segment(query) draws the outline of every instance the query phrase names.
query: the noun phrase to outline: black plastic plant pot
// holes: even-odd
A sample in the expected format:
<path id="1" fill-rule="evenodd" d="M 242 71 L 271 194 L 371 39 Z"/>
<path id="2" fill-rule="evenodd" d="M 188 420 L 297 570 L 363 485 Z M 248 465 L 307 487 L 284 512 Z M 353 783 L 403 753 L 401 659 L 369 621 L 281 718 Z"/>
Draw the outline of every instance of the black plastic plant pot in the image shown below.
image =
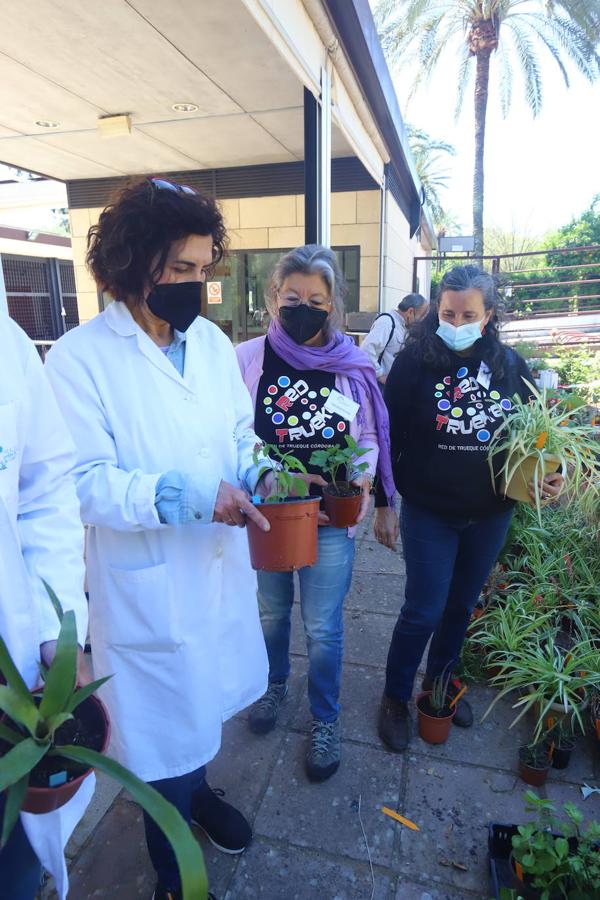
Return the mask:
<path id="1" fill-rule="evenodd" d="M 565 743 L 559 747 L 555 745 L 552 756 L 552 767 L 556 769 L 565 769 L 568 767 L 575 744 L 575 742 L 570 743 Z"/>

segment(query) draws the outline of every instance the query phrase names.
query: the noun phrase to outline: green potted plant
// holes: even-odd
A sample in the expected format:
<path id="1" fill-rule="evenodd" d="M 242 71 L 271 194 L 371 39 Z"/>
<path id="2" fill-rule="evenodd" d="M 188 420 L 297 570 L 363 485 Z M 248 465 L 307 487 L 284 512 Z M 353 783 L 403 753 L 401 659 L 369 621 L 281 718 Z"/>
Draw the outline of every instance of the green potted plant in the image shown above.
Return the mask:
<path id="1" fill-rule="evenodd" d="M 101 679 L 83 687 L 77 687 L 77 635 L 74 611 L 64 613 L 52 589 L 45 585 L 60 619 L 60 627 L 55 656 L 50 666 L 42 672 L 43 687 L 31 693 L 18 671 L 4 642 L 0 636 L 0 670 L 5 682 L 0 689 L 0 791 L 7 791 L 1 845 L 5 844 L 21 810 L 43 814 L 65 804 L 93 769 L 98 769 L 118 781 L 155 821 L 172 844 L 180 871 L 184 900 L 202 900 L 207 897 L 208 888 L 202 853 L 188 826 L 175 808 L 156 791 L 118 763 L 104 755 L 110 736 L 109 722 L 103 703 L 93 694 L 108 678 Z"/>
<path id="2" fill-rule="evenodd" d="M 570 763 L 571 756 L 576 744 L 576 737 L 574 732 L 572 719 L 567 717 L 558 720 L 549 731 L 548 738 L 550 740 L 552 763 L 552 767 L 556 769 L 566 769 Z"/>
<path id="3" fill-rule="evenodd" d="M 358 463 L 357 459 L 367 453 L 368 449 L 359 447 L 356 441 L 349 435 L 345 435 L 346 446 L 333 445 L 327 448 L 314 451 L 310 459 L 310 465 L 320 468 L 332 480 L 323 490 L 324 507 L 332 527 L 344 528 L 354 526 L 360 510 L 362 498 L 362 492 L 360 488 L 351 484 L 351 480 L 368 468 L 368 463 Z M 345 479 L 338 479 L 340 468 L 344 471 Z"/>
<path id="4" fill-rule="evenodd" d="M 560 898 L 567 900 L 591 900 L 596 897 L 600 880 L 600 824 L 593 821 L 583 828 L 583 815 L 573 803 L 565 803 L 562 808 L 566 818 L 558 818 L 554 804 L 549 800 L 538 797 L 533 791 L 526 791 L 527 813 L 536 813 L 536 820 L 519 826 L 512 838 L 512 850 L 510 862 L 515 881 L 515 890 L 525 897 L 543 900 L 554 900 Z"/>
<path id="5" fill-rule="evenodd" d="M 291 571 L 316 563 L 318 549 L 317 532 L 320 497 L 310 498 L 307 482 L 299 476 L 306 475 L 307 471 L 303 463 L 289 452 L 285 453 L 274 445 L 264 444 L 255 448 L 253 457 L 256 467 L 274 458 L 277 462 L 277 468 L 273 470 L 275 487 L 267 497 L 254 496 L 253 501 L 271 525 L 270 532 L 264 532 L 249 519 L 247 525 L 251 564 L 256 569 L 271 571 Z"/>
<path id="6" fill-rule="evenodd" d="M 556 472 L 560 466 L 564 473 L 568 474 L 571 490 L 578 490 L 596 451 L 593 439 L 594 430 L 591 426 L 567 424 L 576 411 L 567 411 L 561 402 L 550 408 L 546 402 L 545 393 L 540 393 L 531 383 L 525 382 L 533 395 L 531 401 L 524 401 L 517 395 L 513 398 L 511 411 L 504 413 L 504 421 L 496 431 L 490 443 L 488 459 L 492 481 L 495 487 L 500 476 L 500 493 L 513 499 L 534 505 L 541 523 L 541 502 L 540 484 L 546 474 Z M 529 485 L 532 481 L 534 485 L 535 500 L 530 499 Z"/>
<path id="7" fill-rule="evenodd" d="M 540 740 L 529 743 L 520 747 L 518 753 L 519 774 L 522 780 L 527 784 L 538 787 L 544 784 L 548 775 L 551 763 L 551 758 L 550 747 L 545 735 Z"/>
<path id="8" fill-rule="evenodd" d="M 600 670 L 598 649 L 591 640 L 583 641 L 567 652 L 557 646 L 550 637 L 538 637 L 514 652 L 510 661 L 510 668 L 502 674 L 502 688 L 484 714 L 484 720 L 499 699 L 516 690 L 523 694 L 512 707 L 521 708 L 511 727 L 531 708 L 535 714 L 534 740 L 538 740 L 542 733 L 561 718 L 572 717 L 583 733 L 584 729 L 582 714 L 587 705 L 587 693 L 589 689 L 600 684 Z"/>
<path id="9" fill-rule="evenodd" d="M 422 739 L 431 744 L 437 744 L 444 743 L 448 737 L 455 712 L 455 702 L 450 700 L 448 690 L 452 673 L 446 670 L 433 679 L 431 690 L 419 694 L 416 699 L 417 712 L 419 733 Z"/>

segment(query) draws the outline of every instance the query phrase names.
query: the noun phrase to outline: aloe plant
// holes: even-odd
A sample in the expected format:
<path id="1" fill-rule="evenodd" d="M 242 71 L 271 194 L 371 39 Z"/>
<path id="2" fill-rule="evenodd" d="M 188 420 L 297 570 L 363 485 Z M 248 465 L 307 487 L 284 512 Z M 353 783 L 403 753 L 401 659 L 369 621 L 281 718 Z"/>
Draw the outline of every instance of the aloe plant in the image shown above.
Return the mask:
<path id="1" fill-rule="evenodd" d="M 262 460 L 272 462 L 273 456 L 277 461 L 277 468 L 272 470 L 275 478 L 275 488 L 267 498 L 263 502 L 272 503 L 282 502 L 291 496 L 303 498 L 308 495 L 309 489 L 306 482 L 294 473 L 299 472 L 306 475 L 307 471 L 303 463 L 289 451 L 283 453 L 276 445 L 268 444 L 262 444 L 255 447 L 253 454 L 253 462 L 256 467 L 260 467 Z"/>
<path id="2" fill-rule="evenodd" d="M 89 748 L 73 745 L 56 745 L 55 739 L 61 726 L 71 718 L 79 705 L 109 679 L 103 678 L 83 687 L 76 685 L 78 647 L 75 615 L 72 610 L 63 613 L 61 605 L 50 586 L 45 585 L 60 621 L 60 629 L 54 658 L 47 670 L 43 670 L 44 688 L 32 695 L 18 671 L 4 641 L 0 636 L 0 670 L 7 684 L 0 686 L 0 709 L 5 714 L 0 723 L 0 737 L 10 748 L 0 759 L 0 792 L 7 791 L 3 826 L 0 844 L 4 846 L 16 822 L 27 792 L 31 772 L 44 756 L 58 757 L 104 772 L 121 784 L 156 822 L 171 843 L 179 866 L 184 900 L 202 900 L 207 897 L 208 886 L 202 853 L 188 826 L 177 810 L 156 791 L 114 760 Z"/>
<path id="3" fill-rule="evenodd" d="M 368 469 L 368 463 L 356 463 L 357 459 L 369 452 L 367 448 L 361 448 L 351 435 L 345 435 L 346 448 L 335 444 L 327 448 L 314 451 L 310 458 L 310 465 L 317 467 L 330 476 L 335 492 L 339 494 L 339 488 L 337 478 L 340 468 L 344 468 L 347 482 Z"/>
<path id="4" fill-rule="evenodd" d="M 597 445 L 594 440 L 595 428 L 590 425 L 575 425 L 569 424 L 577 410 L 567 410 L 562 401 L 549 408 L 545 391 L 541 392 L 524 379 L 532 398 L 527 402 L 515 394 L 511 411 L 503 413 L 504 420 L 494 434 L 490 443 L 488 459 L 492 481 L 495 489 L 497 477 L 503 476 L 507 486 L 522 463 L 529 457 L 535 457 L 536 461 L 533 480 L 535 505 L 540 523 L 542 503 L 540 491 L 540 484 L 544 476 L 544 459 L 548 454 L 557 457 L 564 473 L 568 477 L 571 492 L 578 492 L 592 470 L 600 478 L 600 470 L 596 459 Z M 499 456 L 502 460 L 500 467 L 494 466 Z"/>

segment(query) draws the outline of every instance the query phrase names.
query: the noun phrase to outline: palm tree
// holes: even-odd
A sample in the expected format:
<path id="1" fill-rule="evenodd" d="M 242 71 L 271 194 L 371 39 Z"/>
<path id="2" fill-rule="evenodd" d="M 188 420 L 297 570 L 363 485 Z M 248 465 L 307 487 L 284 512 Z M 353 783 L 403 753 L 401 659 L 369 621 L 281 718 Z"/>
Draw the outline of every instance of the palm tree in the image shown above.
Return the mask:
<path id="1" fill-rule="evenodd" d="M 542 76 L 537 50 L 543 47 L 556 63 L 568 88 L 570 82 L 564 61 L 569 60 L 592 83 L 600 74 L 600 57 L 597 51 L 600 21 L 600 0 L 456 0 L 381 0 L 376 11 L 384 48 L 393 62 L 403 65 L 417 62 L 419 69 L 412 91 L 433 72 L 441 56 L 447 51 L 457 55 L 459 64 L 456 112 L 458 116 L 474 67 L 475 152 L 473 190 L 473 227 L 475 239 L 475 257 L 483 254 L 484 146 L 491 59 L 494 54 L 498 60 L 502 113 L 507 116 L 511 101 L 513 73 L 518 64 L 524 77 L 526 99 L 535 117 L 539 113 L 542 102 Z"/>
<path id="2" fill-rule="evenodd" d="M 447 185 L 448 176 L 442 167 L 444 160 L 444 155 L 453 156 L 457 153 L 454 146 L 444 141 L 434 138 L 425 131 L 407 123 L 408 138 L 415 164 L 415 167 L 425 193 L 425 197 L 432 214 L 433 220 L 436 227 L 444 224 L 452 218 L 443 208 L 440 193 Z"/>

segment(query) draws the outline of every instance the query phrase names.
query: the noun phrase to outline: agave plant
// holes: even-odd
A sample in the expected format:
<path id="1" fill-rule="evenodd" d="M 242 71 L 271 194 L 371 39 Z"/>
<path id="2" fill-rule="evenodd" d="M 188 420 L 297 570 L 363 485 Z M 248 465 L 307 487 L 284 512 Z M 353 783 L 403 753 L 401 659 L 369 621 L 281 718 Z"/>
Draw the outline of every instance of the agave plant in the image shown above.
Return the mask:
<path id="1" fill-rule="evenodd" d="M 495 488 L 497 477 L 502 476 L 507 486 L 527 458 L 535 458 L 533 482 L 536 508 L 540 525 L 542 504 L 540 488 L 545 472 L 545 462 L 548 456 L 555 457 L 569 481 L 571 492 L 579 493 L 585 480 L 594 480 L 593 472 L 600 478 L 600 470 L 596 459 L 597 445 L 594 439 L 595 429 L 590 425 L 573 425 L 568 423 L 577 411 L 565 409 L 562 402 L 550 408 L 547 403 L 546 393 L 538 391 L 534 386 L 524 379 L 533 399 L 524 402 L 517 394 L 513 399 L 512 409 L 504 414 L 504 421 L 496 431 L 490 443 L 488 459 L 492 481 Z M 497 468 L 498 456 L 502 464 Z"/>
<path id="2" fill-rule="evenodd" d="M 87 769 L 96 768 L 118 781 L 155 821 L 171 843 L 180 869 L 184 900 L 202 900 L 207 897 L 207 882 L 202 853 L 188 826 L 177 810 L 156 791 L 114 760 L 87 747 L 60 743 L 60 729 L 68 720 L 72 720 L 78 707 L 108 679 L 104 678 L 83 687 L 77 687 L 77 635 L 75 615 L 72 610 L 64 612 L 51 587 L 45 585 L 61 623 L 54 659 L 48 669 L 43 671 L 44 687 L 31 694 L 19 673 L 4 642 L 0 636 L 0 670 L 7 684 L 0 686 L 0 710 L 5 714 L 0 721 L 0 739 L 8 749 L 0 757 L 0 792 L 7 791 L 1 842 L 2 847 L 7 842 L 25 799 L 32 770 L 46 756 L 76 763 Z"/>

